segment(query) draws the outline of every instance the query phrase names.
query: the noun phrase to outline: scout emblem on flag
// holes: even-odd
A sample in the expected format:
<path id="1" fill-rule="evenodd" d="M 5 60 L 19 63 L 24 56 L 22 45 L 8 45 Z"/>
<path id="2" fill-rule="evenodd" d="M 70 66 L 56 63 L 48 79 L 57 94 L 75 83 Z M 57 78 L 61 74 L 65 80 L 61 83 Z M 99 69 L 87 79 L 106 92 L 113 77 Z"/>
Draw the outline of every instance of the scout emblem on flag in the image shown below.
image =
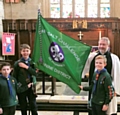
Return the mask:
<path id="1" fill-rule="evenodd" d="M 85 64 L 91 50 L 91 46 L 89 46 L 70 37 L 62 33 L 47 22 L 41 15 L 40 10 L 38 10 L 38 19 L 36 25 L 36 32 L 35 39 L 34 48 L 32 56 L 32 60 L 35 64 L 36 68 L 37 68 L 51 76 L 55 77 L 57 79 L 66 84 L 75 92 L 79 94 L 80 90 L 81 89 L 77 86 L 81 84 L 81 80 L 82 72 L 84 68 Z"/>

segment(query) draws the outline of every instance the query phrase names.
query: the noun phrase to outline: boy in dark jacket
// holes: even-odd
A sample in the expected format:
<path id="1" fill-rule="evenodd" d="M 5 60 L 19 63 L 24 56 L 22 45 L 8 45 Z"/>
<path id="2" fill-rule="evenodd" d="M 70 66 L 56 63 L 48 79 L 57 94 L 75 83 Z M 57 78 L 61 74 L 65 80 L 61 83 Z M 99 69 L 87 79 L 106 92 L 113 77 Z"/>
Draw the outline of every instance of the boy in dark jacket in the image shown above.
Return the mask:
<path id="1" fill-rule="evenodd" d="M 18 95 L 18 99 L 20 104 L 21 110 L 22 115 L 27 115 L 27 101 L 29 102 L 31 113 L 32 111 L 32 115 L 38 115 L 37 112 L 36 101 L 36 97 L 33 90 L 33 83 L 34 85 L 33 81 L 34 81 L 33 77 L 37 75 L 36 69 L 32 66 L 34 65 L 32 62 L 30 57 L 29 56 L 31 52 L 30 47 L 28 44 L 22 44 L 20 48 L 20 51 L 22 58 L 15 62 L 14 67 L 13 75 L 16 79 L 19 85 L 19 90 L 20 88 Z"/>
<path id="2" fill-rule="evenodd" d="M 6 63 L 2 63 L 0 67 L 0 73 L 1 71 L 0 78 L 0 114 L 5 115 L 15 115 L 16 106 L 18 103 L 16 97 L 17 86 L 17 82 L 15 78 L 10 75 L 11 69 L 11 65 L 9 63 L 5 62 Z"/>
<path id="3" fill-rule="evenodd" d="M 106 115 L 106 112 L 108 108 L 108 106 L 110 102 L 114 95 L 114 89 L 112 85 L 111 77 L 110 75 L 104 67 L 106 66 L 107 61 L 105 57 L 101 55 L 97 56 L 95 59 L 95 63 L 96 71 L 94 73 L 91 85 L 88 87 L 79 86 L 81 90 L 88 91 L 92 91 L 92 96 L 91 100 L 92 108 L 92 115 Z"/>

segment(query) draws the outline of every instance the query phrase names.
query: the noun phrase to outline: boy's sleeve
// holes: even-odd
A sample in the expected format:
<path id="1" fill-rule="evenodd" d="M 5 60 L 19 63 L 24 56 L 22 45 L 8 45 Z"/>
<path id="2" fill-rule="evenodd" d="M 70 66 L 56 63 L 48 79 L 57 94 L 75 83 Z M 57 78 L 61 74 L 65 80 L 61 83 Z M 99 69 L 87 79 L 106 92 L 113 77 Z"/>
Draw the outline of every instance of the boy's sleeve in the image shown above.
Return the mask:
<path id="1" fill-rule="evenodd" d="M 105 104 L 109 104 L 111 100 L 114 96 L 114 88 L 112 84 L 111 78 L 110 77 L 106 77 L 105 80 L 104 86 L 106 95 L 105 102 Z"/>
<path id="2" fill-rule="evenodd" d="M 35 85 L 37 81 L 36 82 L 36 77 L 32 75 L 33 81 L 34 86 Z"/>
<path id="3" fill-rule="evenodd" d="M 17 83 L 16 85 L 16 89 L 17 93 L 21 93 L 27 90 L 28 88 L 27 84 L 26 86 L 22 86 L 22 85 L 19 81 L 18 83 L 18 78 L 17 80 L 19 69 L 18 70 L 19 65 L 18 67 L 18 61 L 16 61 L 14 65 L 14 68 L 12 76 L 16 79 Z"/>
<path id="4" fill-rule="evenodd" d="M 36 77 L 38 75 L 37 70 L 34 63 L 31 61 L 30 64 L 29 68 L 27 70 L 30 74 Z"/>
<path id="5" fill-rule="evenodd" d="M 91 84 L 89 87 L 83 87 L 83 90 L 86 91 L 92 91 L 92 90 L 94 83 L 95 78 L 95 74 L 94 72 Z"/>
<path id="6" fill-rule="evenodd" d="M 93 86 L 93 82 L 89 87 L 83 87 L 83 90 L 86 91 L 91 91 Z"/>
<path id="7" fill-rule="evenodd" d="M 27 90 L 28 88 L 28 86 L 27 85 L 23 87 L 21 83 L 19 81 L 19 84 L 15 78 L 13 79 L 15 79 L 16 87 L 16 91 L 17 93 L 21 93 Z"/>
<path id="8" fill-rule="evenodd" d="M 13 71 L 12 76 L 17 79 L 17 78 L 18 66 L 17 68 L 18 64 L 19 63 L 15 62 Z"/>
<path id="9" fill-rule="evenodd" d="M 32 75 L 37 76 L 37 74 L 36 69 L 35 69 L 31 67 L 30 67 L 26 70 Z"/>
<path id="10" fill-rule="evenodd" d="M 27 90 L 28 90 L 28 86 L 27 85 L 23 87 L 20 83 L 17 83 L 17 93 L 21 93 Z"/>

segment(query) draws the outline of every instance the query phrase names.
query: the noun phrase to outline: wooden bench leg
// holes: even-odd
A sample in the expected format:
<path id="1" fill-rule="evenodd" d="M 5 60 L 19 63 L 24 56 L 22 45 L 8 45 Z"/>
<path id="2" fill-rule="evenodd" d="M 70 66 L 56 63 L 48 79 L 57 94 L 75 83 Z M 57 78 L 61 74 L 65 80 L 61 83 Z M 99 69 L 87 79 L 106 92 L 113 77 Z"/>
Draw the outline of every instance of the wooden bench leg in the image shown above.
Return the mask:
<path id="1" fill-rule="evenodd" d="M 74 114 L 72 115 L 79 115 L 79 111 L 74 111 Z"/>

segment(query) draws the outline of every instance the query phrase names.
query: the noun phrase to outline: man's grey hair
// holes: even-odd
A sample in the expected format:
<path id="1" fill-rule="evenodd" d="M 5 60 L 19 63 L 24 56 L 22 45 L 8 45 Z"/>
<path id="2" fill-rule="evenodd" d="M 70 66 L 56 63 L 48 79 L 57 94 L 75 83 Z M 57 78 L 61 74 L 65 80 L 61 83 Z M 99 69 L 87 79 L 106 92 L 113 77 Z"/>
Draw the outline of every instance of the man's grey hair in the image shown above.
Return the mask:
<path id="1" fill-rule="evenodd" d="M 110 41 L 108 37 L 103 37 L 98 41 L 102 40 L 106 41 L 108 44 L 109 45 L 110 45 Z"/>

